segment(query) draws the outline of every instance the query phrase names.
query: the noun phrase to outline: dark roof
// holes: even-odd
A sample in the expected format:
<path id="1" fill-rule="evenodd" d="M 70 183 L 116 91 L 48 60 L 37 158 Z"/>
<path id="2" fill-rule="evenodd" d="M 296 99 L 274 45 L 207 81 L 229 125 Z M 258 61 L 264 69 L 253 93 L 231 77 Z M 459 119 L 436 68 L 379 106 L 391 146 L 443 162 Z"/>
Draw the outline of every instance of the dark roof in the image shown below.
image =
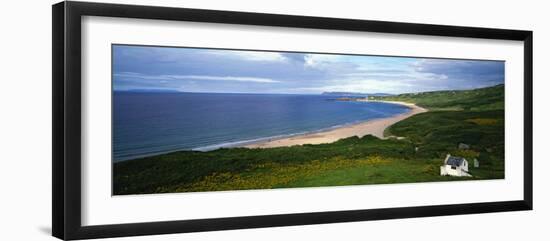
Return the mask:
<path id="1" fill-rule="evenodd" d="M 449 165 L 457 167 L 462 165 L 465 159 L 461 157 L 455 157 L 451 156 L 447 159 L 446 164 L 447 165 Z"/>

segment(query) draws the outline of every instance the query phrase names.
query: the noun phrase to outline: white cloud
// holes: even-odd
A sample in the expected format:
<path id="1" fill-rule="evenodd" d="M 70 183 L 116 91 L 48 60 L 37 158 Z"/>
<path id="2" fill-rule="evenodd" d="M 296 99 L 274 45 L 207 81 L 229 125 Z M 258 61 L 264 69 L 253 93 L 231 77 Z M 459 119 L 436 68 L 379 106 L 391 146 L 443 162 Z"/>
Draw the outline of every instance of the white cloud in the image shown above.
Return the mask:
<path id="1" fill-rule="evenodd" d="M 298 88 L 297 90 L 309 92 L 313 93 L 324 92 L 330 92 L 334 91 L 341 92 L 361 92 L 365 93 L 382 92 L 393 93 L 400 92 L 400 90 L 411 88 L 411 84 L 393 81 L 383 81 L 372 79 L 364 79 L 360 80 L 348 81 L 344 83 L 338 84 L 313 87 Z"/>
<path id="2" fill-rule="evenodd" d="M 208 54 L 221 56 L 228 57 L 232 57 L 250 61 L 256 61 L 279 62 L 284 62 L 289 60 L 280 53 L 276 52 L 271 52 L 249 51 L 233 51 L 227 50 L 223 51 L 215 50 L 211 50 L 206 52 Z"/>
<path id="3" fill-rule="evenodd" d="M 399 79 L 407 79 L 412 81 L 417 80 L 415 81 L 434 80 L 444 80 L 448 79 L 448 76 L 443 74 L 438 74 L 423 72 L 410 71 L 406 72 L 382 72 L 375 71 L 371 72 L 358 72 L 345 74 L 345 76 L 352 77 L 362 77 L 366 78 L 371 77 L 383 77 Z"/>
<path id="4" fill-rule="evenodd" d="M 236 76 L 216 76 L 196 75 L 166 75 L 166 77 L 176 79 L 187 79 L 206 80 L 210 80 L 231 81 L 246 82 L 267 83 L 277 83 L 281 81 L 279 81 L 267 78 L 250 77 Z"/>
<path id="5" fill-rule="evenodd" d="M 161 83 L 166 83 L 170 80 L 187 80 L 191 79 L 196 80 L 203 80 L 226 81 L 246 82 L 263 83 L 277 83 L 281 81 L 265 78 L 256 77 L 236 76 L 221 76 L 199 75 L 146 75 L 138 73 L 132 72 L 120 72 L 113 75 L 124 78 L 134 78 L 150 80 L 157 80 Z"/>
<path id="6" fill-rule="evenodd" d="M 393 94 L 428 91 L 440 90 L 444 88 L 431 85 L 421 86 L 415 81 L 400 79 L 374 79 L 364 78 L 358 79 L 336 79 L 328 81 L 325 85 L 320 86 L 296 88 L 289 91 L 294 92 L 318 93 L 325 92 L 351 92 L 374 93 L 380 93 L 380 92 Z"/>
<path id="7" fill-rule="evenodd" d="M 338 55 L 320 54 L 306 54 L 304 58 L 305 60 L 305 66 L 308 67 L 314 68 L 318 68 L 323 69 L 321 68 L 329 67 L 329 64 L 332 63 L 338 62 L 342 58 Z"/>

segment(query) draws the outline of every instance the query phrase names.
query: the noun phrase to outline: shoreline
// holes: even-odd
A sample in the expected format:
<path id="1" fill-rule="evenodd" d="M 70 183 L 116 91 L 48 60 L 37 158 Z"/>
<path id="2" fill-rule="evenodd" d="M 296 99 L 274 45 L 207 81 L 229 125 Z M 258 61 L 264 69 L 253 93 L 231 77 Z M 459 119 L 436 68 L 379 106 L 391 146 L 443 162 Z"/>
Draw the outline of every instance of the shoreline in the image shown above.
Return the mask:
<path id="1" fill-rule="evenodd" d="M 411 110 L 405 113 L 390 117 L 370 120 L 363 122 L 325 131 L 317 132 L 270 140 L 254 143 L 242 146 L 240 147 L 253 148 L 262 148 L 285 147 L 297 145 L 312 144 L 321 144 L 332 143 L 344 138 L 355 136 L 362 137 L 368 135 L 372 135 L 384 140 L 384 130 L 390 126 L 400 121 L 417 114 L 427 112 L 428 110 L 410 103 L 395 101 L 381 101 L 361 100 L 359 101 L 372 102 L 379 102 L 395 104 L 406 106 Z"/>

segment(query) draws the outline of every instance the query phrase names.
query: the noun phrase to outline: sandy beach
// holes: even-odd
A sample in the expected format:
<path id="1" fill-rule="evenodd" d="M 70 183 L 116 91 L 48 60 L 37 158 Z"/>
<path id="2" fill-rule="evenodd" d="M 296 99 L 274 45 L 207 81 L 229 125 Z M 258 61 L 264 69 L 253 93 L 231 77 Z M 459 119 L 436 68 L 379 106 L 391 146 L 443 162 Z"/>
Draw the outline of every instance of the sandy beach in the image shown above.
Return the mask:
<path id="1" fill-rule="evenodd" d="M 331 143 L 343 138 L 355 136 L 362 137 L 369 134 L 380 138 L 384 138 L 384 130 L 388 127 L 402 120 L 417 114 L 428 111 L 425 109 L 409 103 L 392 101 L 378 101 L 381 102 L 404 105 L 410 108 L 410 112 L 387 118 L 375 119 L 360 123 L 330 130 L 322 132 L 313 133 L 295 136 L 287 138 L 277 139 L 247 145 L 244 147 L 253 148 L 267 148 L 288 146 L 308 144 L 314 144 Z"/>

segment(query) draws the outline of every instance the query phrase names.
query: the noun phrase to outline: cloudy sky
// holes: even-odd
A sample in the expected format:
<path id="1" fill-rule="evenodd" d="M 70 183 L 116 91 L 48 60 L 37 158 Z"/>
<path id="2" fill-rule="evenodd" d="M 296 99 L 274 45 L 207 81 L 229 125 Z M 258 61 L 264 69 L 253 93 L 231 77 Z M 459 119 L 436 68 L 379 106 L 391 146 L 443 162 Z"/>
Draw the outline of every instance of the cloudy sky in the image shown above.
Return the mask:
<path id="1" fill-rule="evenodd" d="M 113 77 L 115 90 L 172 90 L 184 92 L 247 93 L 272 93 L 315 94 L 327 91 L 336 91 L 374 93 L 406 93 L 438 90 L 469 89 L 502 84 L 504 80 L 504 62 L 415 58 L 296 53 L 253 51 L 218 50 L 210 49 L 151 47 L 114 45 L 113 50 Z"/>

